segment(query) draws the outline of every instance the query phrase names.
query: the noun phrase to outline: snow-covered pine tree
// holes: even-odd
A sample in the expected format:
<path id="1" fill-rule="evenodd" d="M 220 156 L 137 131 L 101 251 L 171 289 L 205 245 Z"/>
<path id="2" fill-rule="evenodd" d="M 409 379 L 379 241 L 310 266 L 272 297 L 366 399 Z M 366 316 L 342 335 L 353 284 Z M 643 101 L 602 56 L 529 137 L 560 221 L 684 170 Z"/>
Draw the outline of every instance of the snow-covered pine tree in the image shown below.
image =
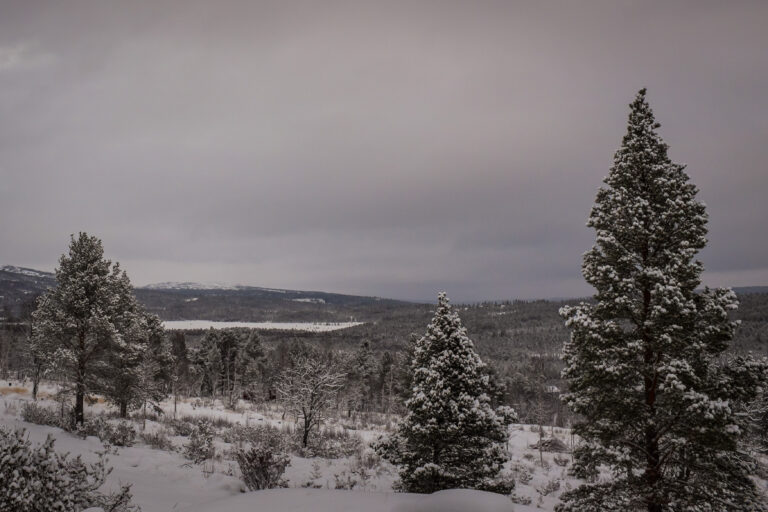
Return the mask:
<path id="1" fill-rule="evenodd" d="M 68 382 L 72 385 L 75 397 L 74 419 L 79 424 L 83 422 L 83 405 L 85 395 L 104 387 L 101 381 L 104 357 L 112 344 L 120 335 L 119 328 L 124 302 L 119 295 L 125 276 L 117 263 L 104 259 L 102 242 L 97 238 L 81 232 L 77 238 L 72 235 L 68 254 L 61 255 L 56 274 L 57 286 L 42 296 L 33 315 L 31 349 Z"/>
<path id="2" fill-rule="evenodd" d="M 115 304 L 117 313 L 114 320 L 116 334 L 112 339 L 105 353 L 105 359 L 98 365 L 100 387 L 97 391 L 103 394 L 108 401 L 118 406 L 121 417 L 126 417 L 128 410 L 136 408 L 147 402 L 159 400 L 163 396 L 164 384 L 170 381 L 170 374 L 164 375 L 164 368 L 171 365 L 170 345 L 167 341 L 162 323 L 156 315 L 148 314 L 133 294 L 133 288 L 127 275 L 124 271 L 115 285 Z"/>
<path id="3" fill-rule="evenodd" d="M 118 326 L 118 332 L 107 352 L 107 356 L 101 367 L 103 374 L 100 379 L 101 387 L 97 390 L 102 393 L 108 401 L 118 406 L 121 417 L 126 417 L 129 410 L 137 409 L 143 405 L 155 403 L 165 397 L 168 386 L 171 382 L 173 362 L 170 344 L 167 339 L 162 323 L 156 315 L 147 313 L 134 297 L 130 288 L 128 288 L 129 300 L 125 300 L 126 308 Z"/>
<path id="4" fill-rule="evenodd" d="M 445 293 L 441 293 L 438 298 L 437 310 L 426 334 L 416 342 L 412 363 L 413 393 L 406 402 L 407 414 L 394 435 L 377 445 L 380 454 L 400 467 L 398 487 L 401 491 L 429 493 L 448 488 L 474 488 L 506 493 L 511 491 L 514 482 L 501 480 L 498 476 L 507 457 L 505 447 L 508 437 L 507 425 L 515 420 L 515 412 L 509 407 L 492 408 L 489 393 L 489 375 L 481 370 L 484 366 L 465 330 L 457 313 L 453 310 Z"/>
<path id="5" fill-rule="evenodd" d="M 595 477 L 602 468 L 613 473 L 609 478 L 592 481 L 562 495 L 558 512 L 595 512 L 608 510 L 691 511 L 765 510 L 748 475 L 751 460 L 738 449 L 744 420 L 733 412 L 732 404 L 753 398 L 765 374 L 765 364 L 746 358 L 736 358 L 723 365 L 720 358 L 736 328 L 727 313 L 738 305 L 733 291 L 720 289 L 697 292 L 703 266 L 693 258 L 706 243 L 706 207 L 695 199 L 697 191 L 680 165 L 670 161 L 643 88 L 631 104 L 628 129 L 605 183 L 598 193 L 587 225 L 597 230 L 595 246 L 584 255 L 583 275 L 596 290 L 594 303 L 564 308 L 561 312 L 573 333 L 564 348 L 565 370 L 570 389 L 564 398 L 571 410 L 584 418 L 573 429 L 582 441 L 575 451 L 574 471 L 584 477 Z"/>

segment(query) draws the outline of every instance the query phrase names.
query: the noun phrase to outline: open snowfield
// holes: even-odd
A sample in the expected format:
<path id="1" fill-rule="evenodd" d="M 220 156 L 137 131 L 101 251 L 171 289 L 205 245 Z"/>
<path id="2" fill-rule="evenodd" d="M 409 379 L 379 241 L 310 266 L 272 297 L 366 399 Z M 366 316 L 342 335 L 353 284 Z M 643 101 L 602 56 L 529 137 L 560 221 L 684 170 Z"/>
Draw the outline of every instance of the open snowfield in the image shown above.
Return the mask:
<path id="1" fill-rule="evenodd" d="M 243 328 L 270 330 L 290 330 L 312 332 L 323 332 L 334 331 L 356 326 L 362 324 L 362 322 L 341 322 L 327 323 L 305 322 L 230 322 L 199 320 L 182 320 L 180 321 L 164 321 L 163 324 L 166 329 L 171 330 L 190 330 L 207 329 L 211 328 L 216 329 Z"/>
<path id="2" fill-rule="evenodd" d="M 194 464 L 182 455 L 181 450 L 187 439 L 180 436 L 171 437 L 176 451 L 155 449 L 143 443 L 139 435 L 134 446 L 119 448 L 117 454 L 110 455 L 108 464 L 114 468 L 104 487 L 115 490 L 126 483 L 131 483 L 135 502 L 146 512 L 272 512 L 441 512 L 552 511 L 561 493 L 579 482 L 566 474 L 571 457 L 567 454 L 541 453 L 530 447 L 540 438 L 536 426 L 512 425 L 507 449 L 512 460 L 506 466 L 515 475 L 516 485 L 515 493 L 526 505 L 513 503 L 507 496 L 468 490 L 453 490 L 427 495 L 394 493 L 391 486 L 396 477 L 396 469 L 384 461 L 352 490 L 335 489 L 338 483 L 359 470 L 360 462 L 357 456 L 333 459 L 292 456 L 285 474 L 289 488 L 247 492 L 239 477 L 237 465 L 226 454 L 232 446 L 216 438 L 216 458 L 201 464 Z M 26 429 L 30 440 L 39 444 L 49 435 L 56 437 L 56 450 L 82 456 L 85 461 L 94 462 L 103 445 L 96 437 L 81 438 L 57 428 L 26 423 L 19 418 L 23 403 L 31 400 L 30 383 L 4 382 L 0 390 L 0 427 Z M 178 417 L 204 416 L 210 419 L 247 425 L 264 424 L 280 427 L 285 424 L 277 410 L 256 410 L 246 405 L 239 411 L 228 410 L 218 402 L 204 404 L 198 399 L 179 401 L 176 413 Z M 329 424 L 329 428 L 348 428 L 367 444 L 384 431 L 362 425 L 350 425 L 346 423 Z M 55 407 L 57 403 L 49 399 L 55 391 L 54 385 L 42 385 L 40 404 Z M 552 434 L 567 445 L 571 443 L 569 430 L 546 428 L 547 436 Z M 98 402 L 87 407 L 87 416 L 110 411 L 108 405 Z M 144 432 L 153 432 L 163 428 L 163 423 L 147 420 Z M 173 416 L 173 402 L 167 401 L 161 404 L 166 416 Z M 142 432 L 141 416 L 134 417 L 136 430 Z"/>

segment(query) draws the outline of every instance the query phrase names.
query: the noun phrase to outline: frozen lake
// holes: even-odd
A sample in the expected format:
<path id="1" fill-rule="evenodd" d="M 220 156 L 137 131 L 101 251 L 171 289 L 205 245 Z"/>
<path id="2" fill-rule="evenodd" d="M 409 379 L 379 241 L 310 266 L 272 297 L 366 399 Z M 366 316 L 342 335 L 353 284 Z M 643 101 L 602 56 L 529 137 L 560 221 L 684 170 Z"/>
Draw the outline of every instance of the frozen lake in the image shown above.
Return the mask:
<path id="1" fill-rule="evenodd" d="M 163 324 L 166 329 L 173 330 L 185 330 L 208 329 L 247 328 L 267 330 L 291 330 L 315 332 L 322 332 L 339 330 L 363 324 L 360 322 L 319 323 L 313 322 L 230 322 L 199 320 L 182 320 L 180 321 L 164 321 Z"/>

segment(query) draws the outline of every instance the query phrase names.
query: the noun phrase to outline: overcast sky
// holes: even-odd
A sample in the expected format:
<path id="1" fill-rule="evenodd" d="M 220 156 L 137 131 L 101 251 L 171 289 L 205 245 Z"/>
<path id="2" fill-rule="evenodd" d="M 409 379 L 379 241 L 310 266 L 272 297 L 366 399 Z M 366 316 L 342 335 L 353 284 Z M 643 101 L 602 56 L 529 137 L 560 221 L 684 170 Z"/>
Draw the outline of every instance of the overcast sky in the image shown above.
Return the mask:
<path id="1" fill-rule="evenodd" d="M 428 300 L 444 289 L 456 301 L 586 295 L 592 292 L 580 274 L 581 257 L 595 238 L 584 222 L 624 132 L 629 101 L 645 85 L 673 160 L 684 163 L 710 213 L 710 245 L 701 253 L 707 285 L 768 285 L 768 2 L 540 1 L 326 2 L 186 0 L 137 2 L 0 0 L 0 263 L 53 270 L 72 233 L 86 231 L 103 239 L 108 258 L 120 261 L 136 285 L 162 281 L 224 282 Z"/>

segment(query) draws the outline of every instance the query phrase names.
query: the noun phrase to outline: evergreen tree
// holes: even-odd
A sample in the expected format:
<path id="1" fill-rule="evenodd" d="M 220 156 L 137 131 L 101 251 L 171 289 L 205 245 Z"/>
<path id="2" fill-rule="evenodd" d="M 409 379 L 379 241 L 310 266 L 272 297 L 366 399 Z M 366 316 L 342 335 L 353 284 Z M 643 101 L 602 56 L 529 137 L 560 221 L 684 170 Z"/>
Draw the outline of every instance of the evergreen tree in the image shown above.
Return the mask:
<path id="1" fill-rule="evenodd" d="M 82 424 L 84 398 L 87 393 L 100 391 L 104 388 L 105 364 L 106 355 L 128 332 L 131 322 L 126 322 L 126 317 L 132 314 L 130 301 L 125 297 L 127 278 L 117 262 L 113 265 L 103 257 L 102 242 L 97 238 L 81 232 L 77 238 L 72 236 L 68 254 L 62 255 L 56 273 L 57 286 L 42 296 L 33 315 L 32 350 L 45 366 L 53 369 L 72 385 L 75 398 L 74 421 Z"/>
<path id="2" fill-rule="evenodd" d="M 628 130 L 590 215 L 588 225 L 596 230 L 596 245 L 584 255 L 583 275 L 596 290 L 594 303 L 565 308 L 561 311 L 573 333 L 563 352 L 566 365 L 563 376 L 569 380 L 570 392 L 564 397 L 571 410 L 584 418 L 573 429 L 583 442 L 575 450 L 574 472 L 592 481 L 564 494 L 557 511 L 597 512 L 606 510 L 691 511 L 765 510 L 748 475 L 751 460 L 738 449 L 744 421 L 733 412 L 732 404 L 753 398 L 765 373 L 765 365 L 747 358 L 735 358 L 728 365 L 718 362 L 736 327 L 728 318 L 728 311 L 737 307 L 734 293 L 725 289 L 697 291 L 703 266 L 693 258 L 706 244 L 706 207 L 695 199 L 697 191 L 680 165 L 670 161 L 643 88 L 630 106 Z M 611 470 L 612 477 L 602 480 L 595 479 L 601 469 Z"/>
<path id="3" fill-rule="evenodd" d="M 435 315 L 425 335 L 416 342 L 412 364 L 412 395 L 406 402 L 407 414 L 392 437 L 378 445 L 378 452 L 400 467 L 398 488 L 403 491 L 428 493 L 451 488 L 474 488 L 508 493 L 514 484 L 500 480 L 498 476 L 507 457 L 505 446 L 508 436 L 507 427 L 515 418 L 515 413 L 509 407 L 492 408 L 489 393 L 489 377 L 457 314 L 452 308 L 445 294 L 440 293 Z"/>
<path id="4" fill-rule="evenodd" d="M 204 391 L 209 391 L 212 396 L 221 395 L 227 397 L 228 402 L 231 406 L 240 398 L 242 391 L 248 388 L 256 381 L 260 371 L 260 364 L 264 354 L 260 339 L 256 333 L 240 329 L 231 329 L 219 330 L 209 329 L 197 354 L 196 363 L 201 369 L 204 378 L 202 385 Z"/>
<path id="5" fill-rule="evenodd" d="M 105 361 L 99 366 L 101 386 L 99 390 L 108 401 L 118 406 L 121 417 L 126 417 L 129 410 L 135 409 L 148 402 L 157 402 L 165 396 L 165 386 L 170 380 L 169 370 L 171 361 L 170 348 L 161 322 L 156 315 L 148 314 L 134 296 L 132 287 L 127 276 L 124 272 L 117 283 L 116 297 L 119 302 L 118 313 L 115 323 L 117 333 L 113 338 L 107 351 Z"/>

